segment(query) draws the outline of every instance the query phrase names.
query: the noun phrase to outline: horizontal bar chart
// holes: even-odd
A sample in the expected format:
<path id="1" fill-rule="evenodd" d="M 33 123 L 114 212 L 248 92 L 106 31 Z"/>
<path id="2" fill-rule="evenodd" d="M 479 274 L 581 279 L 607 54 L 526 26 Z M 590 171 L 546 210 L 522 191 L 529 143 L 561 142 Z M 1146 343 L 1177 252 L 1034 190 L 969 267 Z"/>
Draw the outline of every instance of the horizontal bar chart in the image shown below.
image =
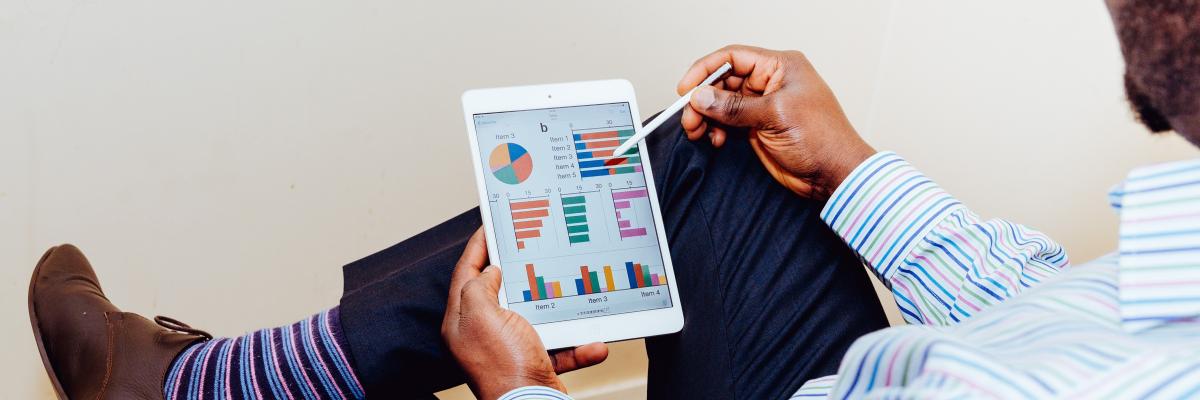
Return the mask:
<path id="1" fill-rule="evenodd" d="M 635 227 L 627 215 L 633 213 L 633 202 L 639 199 L 646 199 L 645 203 L 648 207 L 648 193 L 645 187 L 628 190 L 624 190 L 620 191 L 616 190 L 612 191 L 613 204 L 615 210 L 619 236 L 621 239 L 646 236 L 648 230 L 644 227 Z"/>
<path id="2" fill-rule="evenodd" d="M 523 250 L 526 246 L 526 240 L 538 238 L 542 236 L 542 230 L 545 218 L 549 216 L 549 208 L 550 204 L 548 199 L 523 199 L 521 200 L 510 200 L 510 213 L 513 221 L 514 237 L 516 240 L 516 246 L 518 250 Z"/>
<path id="3" fill-rule="evenodd" d="M 641 158 L 635 155 L 638 154 L 636 146 L 625 154 L 615 155 L 613 150 L 626 140 L 635 134 L 635 129 L 618 129 L 593 132 L 574 132 L 572 136 L 574 143 L 581 177 L 586 178 L 642 172 Z"/>

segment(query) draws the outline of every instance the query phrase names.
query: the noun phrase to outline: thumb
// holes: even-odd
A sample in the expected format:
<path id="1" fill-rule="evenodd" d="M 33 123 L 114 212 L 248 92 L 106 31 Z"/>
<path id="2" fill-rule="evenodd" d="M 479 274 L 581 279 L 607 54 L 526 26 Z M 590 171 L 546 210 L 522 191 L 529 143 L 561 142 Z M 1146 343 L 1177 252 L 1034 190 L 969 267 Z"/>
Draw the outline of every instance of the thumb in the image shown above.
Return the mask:
<path id="1" fill-rule="evenodd" d="M 489 265 L 480 274 L 465 285 L 463 289 L 462 300 L 465 306 L 475 308 L 485 304 L 498 306 L 498 294 L 502 279 L 501 268 L 495 265 Z"/>
<path id="2" fill-rule="evenodd" d="M 741 93 L 723 90 L 710 86 L 700 86 L 693 93 L 689 103 L 693 109 L 704 116 L 721 124 L 730 126 L 756 128 L 764 125 L 772 118 L 771 109 L 766 98 L 762 96 L 748 96 Z"/>

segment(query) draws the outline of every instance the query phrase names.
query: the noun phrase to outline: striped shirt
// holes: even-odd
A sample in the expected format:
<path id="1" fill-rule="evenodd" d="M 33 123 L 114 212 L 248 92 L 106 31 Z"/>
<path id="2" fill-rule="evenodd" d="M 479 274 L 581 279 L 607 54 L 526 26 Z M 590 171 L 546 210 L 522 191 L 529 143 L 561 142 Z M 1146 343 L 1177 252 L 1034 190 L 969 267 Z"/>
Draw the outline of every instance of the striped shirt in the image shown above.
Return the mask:
<path id="1" fill-rule="evenodd" d="M 852 247 L 891 290 L 908 325 L 884 329 L 858 339 L 845 354 L 837 375 L 807 381 L 792 398 L 1157 398 L 1200 398 L 1200 159 L 1138 168 L 1109 195 L 1121 218 L 1119 251 L 1074 267 L 1061 246 L 1040 232 L 1002 219 L 982 219 L 896 154 L 882 151 L 861 164 L 834 193 L 822 213 L 822 218 Z M 543 387 L 535 398 L 567 399 L 556 391 L 552 397 Z M 519 397 L 525 387 L 509 394 Z"/>

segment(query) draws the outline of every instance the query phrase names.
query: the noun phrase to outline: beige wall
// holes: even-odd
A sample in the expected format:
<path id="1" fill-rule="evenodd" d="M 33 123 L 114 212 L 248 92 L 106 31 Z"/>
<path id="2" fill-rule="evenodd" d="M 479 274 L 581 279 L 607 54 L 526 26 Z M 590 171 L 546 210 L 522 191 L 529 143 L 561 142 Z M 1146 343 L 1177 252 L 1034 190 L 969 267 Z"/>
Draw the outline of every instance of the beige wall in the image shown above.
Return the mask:
<path id="1" fill-rule="evenodd" d="M 1149 137 L 1131 121 L 1120 90 L 1121 65 L 1102 1 L 949 2 L 928 0 L 729 2 L 482 2 L 210 1 L 205 2 L 0 0 L 0 355 L 0 398 L 50 398 L 28 327 L 25 300 L 27 276 L 41 251 L 55 243 L 76 242 L 90 255 L 112 300 L 131 311 L 174 316 L 224 336 L 289 322 L 337 303 L 341 284 L 339 266 L 398 241 L 473 205 L 474 199 L 458 97 L 466 88 L 616 77 L 632 80 L 646 115 L 673 100 L 674 83 L 693 59 L 728 42 L 805 50 L 831 84 L 861 132 L 880 148 L 900 151 L 983 214 L 1008 217 L 1044 230 L 1064 243 L 1077 262 L 1098 255 L 1114 245 L 1115 216 L 1105 207 L 1104 191 L 1132 165 L 1195 155 L 1175 137 Z M 576 394 L 641 395 L 646 360 L 638 342 L 620 344 L 604 367 L 567 376 Z"/>

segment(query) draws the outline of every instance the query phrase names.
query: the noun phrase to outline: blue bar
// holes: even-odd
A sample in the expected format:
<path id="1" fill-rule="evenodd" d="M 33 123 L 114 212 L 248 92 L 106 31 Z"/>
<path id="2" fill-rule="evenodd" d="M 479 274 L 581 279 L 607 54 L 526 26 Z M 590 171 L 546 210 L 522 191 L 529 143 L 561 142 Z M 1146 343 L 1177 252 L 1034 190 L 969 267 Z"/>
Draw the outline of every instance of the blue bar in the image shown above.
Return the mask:
<path id="1" fill-rule="evenodd" d="M 578 134 L 573 134 L 573 138 L 575 141 L 579 141 L 582 140 L 582 135 Z"/>
<path id="2" fill-rule="evenodd" d="M 577 290 L 577 294 L 580 295 L 586 294 L 583 283 L 582 279 L 575 279 L 576 286 Z"/>
<path id="3" fill-rule="evenodd" d="M 587 161 L 579 160 L 578 164 L 580 168 L 587 168 L 604 167 L 606 160 L 593 160 Z"/>
<path id="4" fill-rule="evenodd" d="M 626 262 L 626 266 L 627 276 L 629 280 L 629 288 L 638 288 L 636 281 L 634 270 L 632 262 Z"/>
<path id="5" fill-rule="evenodd" d="M 523 290 L 522 293 L 524 300 L 525 301 L 532 301 L 531 292 L 528 290 Z"/>
<path id="6" fill-rule="evenodd" d="M 584 143 L 576 143 L 576 150 L 582 150 L 586 149 L 586 144 Z"/>
<path id="7" fill-rule="evenodd" d="M 595 158 L 596 156 L 591 152 L 577 152 L 577 155 L 580 160 L 587 159 Z"/>
<path id="8" fill-rule="evenodd" d="M 581 178 L 582 177 L 606 176 L 611 174 L 610 169 L 606 168 L 600 168 L 602 169 L 584 170 L 580 171 Z"/>

